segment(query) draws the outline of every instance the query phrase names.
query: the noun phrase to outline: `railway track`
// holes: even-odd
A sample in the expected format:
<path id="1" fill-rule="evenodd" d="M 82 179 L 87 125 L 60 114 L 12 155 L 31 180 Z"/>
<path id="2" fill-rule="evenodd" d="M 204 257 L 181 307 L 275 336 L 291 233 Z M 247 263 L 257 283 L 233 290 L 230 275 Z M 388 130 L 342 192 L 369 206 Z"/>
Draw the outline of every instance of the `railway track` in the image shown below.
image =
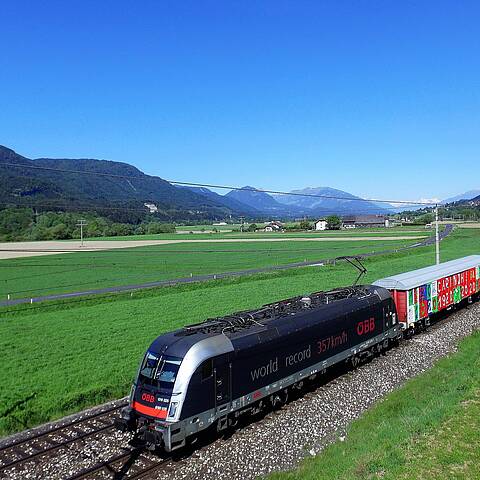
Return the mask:
<path id="1" fill-rule="evenodd" d="M 145 478 L 154 471 L 165 465 L 170 459 L 161 459 L 155 460 L 146 456 L 142 449 L 124 450 L 126 451 L 113 456 L 107 460 L 84 469 L 69 477 L 67 480 L 76 480 L 108 478 L 127 480 Z"/>
<path id="2" fill-rule="evenodd" d="M 45 431 L 36 432 L 24 438 L 19 438 L 0 447 L 0 478 L 4 477 L 5 473 L 10 469 L 35 460 L 46 455 L 49 455 L 58 450 L 67 447 L 76 442 L 84 440 L 95 435 L 109 431 L 114 429 L 113 420 L 116 412 L 127 404 L 127 402 L 123 402 L 80 418 L 77 418 L 64 424 L 56 426 Z"/>
<path id="3" fill-rule="evenodd" d="M 45 431 L 39 431 L 0 446 L 0 479 L 10 478 L 9 473 L 14 469 L 27 466 L 31 462 L 35 462 L 28 469 L 33 470 L 35 463 L 43 461 L 49 457 L 53 457 L 58 450 L 65 449 L 76 443 L 90 439 L 97 435 L 103 435 L 115 429 L 113 421 L 116 413 L 128 403 L 123 402 L 102 410 L 51 428 Z M 148 456 L 142 448 L 124 448 L 122 452 L 114 455 L 106 460 L 80 470 L 67 479 L 72 480 L 77 480 L 101 478 L 128 479 L 138 479 L 143 478 L 165 464 L 169 460 L 159 458 L 155 459 Z"/>

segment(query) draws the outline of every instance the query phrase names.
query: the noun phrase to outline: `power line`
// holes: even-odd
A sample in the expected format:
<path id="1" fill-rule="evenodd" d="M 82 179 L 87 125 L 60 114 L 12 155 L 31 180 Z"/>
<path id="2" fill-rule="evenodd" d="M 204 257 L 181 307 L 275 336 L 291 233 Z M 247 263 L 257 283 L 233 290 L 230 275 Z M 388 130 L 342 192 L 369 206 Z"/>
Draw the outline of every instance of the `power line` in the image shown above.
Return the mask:
<path id="1" fill-rule="evenodd" d="M 62 169 L 51 167 L 11 163 L 0 163 L 0 166 L 6 166 L 31 169 L 51 171 L 64 173 L 99 176 L 131 180 L 134 179 L 143 179 L 156 178 L 174 185 L 201 187 L 223 189 L 241 191 L 249 191 L 281 195 L 285 195 L 303 197 L 320 198 L 335 199 L 349 201 L 354 201 L 371 202 L 393 204 L 418 205 L 435 206 L 436 202 L 407 201 L 401 200 L 367 199 L 359 198 L 353 198 L 330 195 L 311 194 L 262 189 L 257 189 L 216 184 L 192 182 L 188 182 L 173 180 L 166 180 L 156 176 L 145 175 L 140 176 L 136 175 L 123 175 L 92 171 Z"/>
<path id="2" fill-rule="evenodd" d="M 78 211 L 85 210 L 95 210 L 100 211 L 104 210 L 119 211 L 128 211 L 144 213 L 150 213 L 147 207 L 142 208 L 126 207 L 112 207 L 99 204 L 79 205 L 55 203 L 49 204 L 14 202 L 6 201 L 0 203 L 0 205 L 30 208 L 40 208 L 58 209 Z M 337 208 L 316 207 L 310 216 L 318 216 L 318 214 L 325 215 L 334 214 L 346 216 L 355 215 L 348 212 L 343 212 Z M 281 213 L 272 212 L 268 213 L 259 211 L 257 217 L 262 218 L 262 217 L 269 218 L 273 216 L 282 217 Z M 219 204 L 212 204 L 198 205 L 198 207 L 211 206 L 219 208 L 227 205 L 222 205 L 219 200 Z M 380 208 L 387 210 L 397 211 L 400 207 L 388 206 L 385 205 Z M 163 211 L 159 211 L 158 213 L 168 217 L 173 218 L 170 213 Z M 109 199 L 109 201 L 115 202 L 126 201 L 131 202 L 135 200 L 117 199 L 119 200 Z M 350 199 L 350 201 L 360 201 L 371 202 L 370 200 L 354 199 Z M 151 202 L 159 202 L 157 199 Z M 252 213 L 251 218 L 256 216 Z M 145 200 L 136 199 L 141 202 Z M 284 208 L 288 208 L 287 204 Z"/>
<path id="3" fill-rule="evenodd" d="M 166 180 L 171 184 L 187 186 L 194 186 L 210 188 L 226 189 L 230 190 L 247 191 L 266 193 L 271 194 L 319 198 L 334 199 L 350 201 L 354 201 L 371 202 L 392 204 L 395 203 L 400 204 L 419 205 L 434 206 L 436 203 L 426 202 L 409 201 L 399 200 L 369 199 L 364 199 L 360 197 L 353 198 L 330 195 L 309 194 L 262 189 L 247 188 L 212 184 L 207 184 L 188 182 L 184 182 L 172 180 Z"/>

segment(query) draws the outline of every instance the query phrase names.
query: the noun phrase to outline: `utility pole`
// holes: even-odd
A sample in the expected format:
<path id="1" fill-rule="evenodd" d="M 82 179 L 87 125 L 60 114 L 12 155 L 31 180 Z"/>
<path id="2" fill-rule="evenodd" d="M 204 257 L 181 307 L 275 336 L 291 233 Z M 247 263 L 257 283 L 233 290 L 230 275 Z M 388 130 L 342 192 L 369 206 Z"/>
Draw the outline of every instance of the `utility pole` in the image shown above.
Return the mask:
<path id="1" fill-rule="evenodd" d="M 77 224 L 80 228 L 81 238 L 81 247 L 83 247 L 83 227 L 87 225 L 87 224 L 86 220 L 82 219 L 81 218 Z"/>
<path id="2" fill-rule="evenodd" d="M 240 231 L 243 232 L 244 225 L 244 221 L 245 217 L 244 216 L 240 216 L 241 224 Z"/>
<path id="3" fill-rule="evenodd" d="M 36 224 L 38 220 L 38 216 L 40 215 L 35 207 L 34 207 L 33 211 L 34 219 L 34 223 Z"/>
<path id="4" fill-rule="evenodd" d="M 438 265 L 440 262 L 440 252 L 439 237 L 439 233 L 438 212 L 438 204 L 436 204 L 435 209 L 435 228 L 436 248 L 436 264 Z"/>

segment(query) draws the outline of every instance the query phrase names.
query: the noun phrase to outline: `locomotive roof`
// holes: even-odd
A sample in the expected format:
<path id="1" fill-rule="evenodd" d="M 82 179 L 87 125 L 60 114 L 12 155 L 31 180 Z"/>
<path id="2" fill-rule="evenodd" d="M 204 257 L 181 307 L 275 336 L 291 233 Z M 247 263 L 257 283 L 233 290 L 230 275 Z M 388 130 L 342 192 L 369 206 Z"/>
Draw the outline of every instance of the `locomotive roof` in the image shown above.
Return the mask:
<path id="1" fill-rule="evenodd" d="M 213 319 L 159 336 L 151 345 L 149 350 L 156 353 L 179 357 L 183 357 L 191 347 L 199 342 L 212 337 L 222 337 L 229 344 L 232 349 L 238 350 L 282 336 L 286 336 L 293 331 L 337 318 L 348 312 L 371 305 L 390 297 L 389 293 L 385 289 L 368 285 L 341 289 L 328 292 L 319 292 L 303 297 L 297 297 L 280 302 L 264 306 L 259 309 Z M 307 298 L 312 302 L 307 307 L 306 303 Z"/>
<path id="2" fill-rule="evenodd" d="M 466 270 L 480 265 L 480 255 L 469 256 L 435 265 L 428 267 L 415 270 L 375 281 L 372 285 L 380 286 L 390 290 L 409 290 L 425 284 L 430 283 L 441 278 L 456 274 Z"/>

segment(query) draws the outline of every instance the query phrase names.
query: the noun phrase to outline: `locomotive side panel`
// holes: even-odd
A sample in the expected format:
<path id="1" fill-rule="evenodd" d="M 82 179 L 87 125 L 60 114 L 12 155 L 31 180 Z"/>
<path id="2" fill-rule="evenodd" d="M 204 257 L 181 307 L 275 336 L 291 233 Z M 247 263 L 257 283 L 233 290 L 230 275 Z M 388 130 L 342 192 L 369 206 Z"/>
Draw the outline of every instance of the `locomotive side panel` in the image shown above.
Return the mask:
<path id="1" fill-rule="evenodd" d="M 215 385 L 213 361 L 211 358 L 204 361 L 196 370 L 192 376 L 188 385 L 187 393 L 182 407 L 180 419 L 182 419 L 193 416 L 210 409 L 214 407 L 214 393 Z"/>
<path id="2" fill-rule="evenodd" d="M 390 300 L 379 303 L 377 298 L 377 302 L 370 305 L 366 302 L 361 302 L 362 308 L 358 308 L 346 313 L 340 313 L 328 320 L 316 323 L 307 328 L 300 327 L 296 330 L 248 348 L 239 348 L 238 343 L 232 366 L 233 390 L 233 398 L 238 398 L 268 387 L 274 389 L 276 384 L 305 369 L 316 366 L 321 369 L 321 363 L 343 352 L 353 350 L 360 345 L 382 334 L 385 329 L 384 310 L 389 312 L 393 305 Z M 316 315 L 314 311 L 309 313 L 310 318 Z"/>

